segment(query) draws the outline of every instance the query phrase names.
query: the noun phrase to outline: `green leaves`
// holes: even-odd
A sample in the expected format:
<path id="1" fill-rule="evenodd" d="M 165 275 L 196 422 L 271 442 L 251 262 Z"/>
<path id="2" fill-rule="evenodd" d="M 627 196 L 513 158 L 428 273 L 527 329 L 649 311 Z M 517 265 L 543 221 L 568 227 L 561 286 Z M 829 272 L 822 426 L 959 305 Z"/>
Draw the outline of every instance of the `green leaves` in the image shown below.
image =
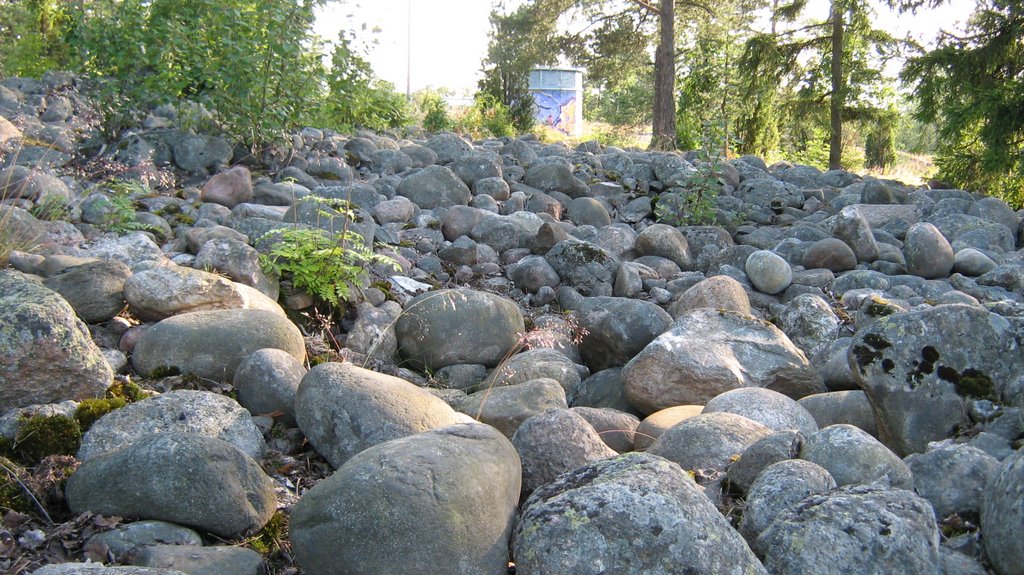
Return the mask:
<path id="1" fill-rule="evenodd" d="M 346 229 L 334 234 L 319 228 L 294 226 L 273 230 L 260 238 L 259 242 L 272 242 L 268 253 L 260 255 L 260 264 L 265 272 L 289 278 L 294 286 L 304 290 L 335 307 L 352 298 L 353 292 L 367 277 L 366 267 L 379 264 L 398 270 L 399 266 L 393 258 L 375 253 L 363 243 L 363 238 L 354 231 Z M 344 212 L 348 207 L 344 201 L 315 198 L 320 202 Z"/>

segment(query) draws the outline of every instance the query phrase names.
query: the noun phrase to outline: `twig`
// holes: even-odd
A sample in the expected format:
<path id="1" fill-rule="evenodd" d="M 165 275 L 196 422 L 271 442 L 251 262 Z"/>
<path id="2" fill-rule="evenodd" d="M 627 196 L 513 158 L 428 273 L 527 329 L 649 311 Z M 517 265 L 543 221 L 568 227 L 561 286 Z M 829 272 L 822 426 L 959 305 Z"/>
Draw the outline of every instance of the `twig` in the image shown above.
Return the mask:
<path id="1" fill-rule="evenodd" d="M 20 479 L 14 471 L 9 468 L 1 461 L 0 465 L 6 473 L 18 483 L 21 488 L 39 510 L 49 525 L 53 525 L 54 523 L 44 507 L 37 499 L 31 491 Z"/>

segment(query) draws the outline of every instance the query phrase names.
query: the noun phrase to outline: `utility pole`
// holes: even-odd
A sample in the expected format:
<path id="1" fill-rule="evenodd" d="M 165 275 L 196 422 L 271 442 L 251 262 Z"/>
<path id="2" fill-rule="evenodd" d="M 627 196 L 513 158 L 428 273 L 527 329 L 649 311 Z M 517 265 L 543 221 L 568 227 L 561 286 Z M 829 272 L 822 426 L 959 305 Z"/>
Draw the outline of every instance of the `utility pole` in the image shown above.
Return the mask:
<path id="1" fill-rule="evenodd" d="M 407 77 L 406 96 L 407 102 L 411 102 L 411 59 L 412 23 L 411 10 L 412 4 L 412 0 L 407 0 Z"/>

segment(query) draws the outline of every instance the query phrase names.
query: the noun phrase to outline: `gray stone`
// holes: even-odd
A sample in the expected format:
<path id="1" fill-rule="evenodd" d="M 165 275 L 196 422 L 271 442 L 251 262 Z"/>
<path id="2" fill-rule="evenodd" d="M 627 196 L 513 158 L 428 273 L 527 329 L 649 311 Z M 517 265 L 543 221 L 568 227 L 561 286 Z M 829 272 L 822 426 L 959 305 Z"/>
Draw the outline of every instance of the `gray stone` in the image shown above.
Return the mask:
<path id="1" fill-rule="evenodd" d="M 1003 461 L 990 479 L 984 492 L 981 513 L 981 528 L 985 549 L 990 560 L 998 575 L 1019 575 L 1024 573 L 1024 539 L 1020 536 L 1024 526 L 1024 450 L 1017 450 L 1014 454 Z"/>
<path id="2" fill-rule="evenodd" d="M 453 162 L 464 153 L 471 151 L 473 147 L 470 143 L 456 134 L 449 132 L 443 132 L 433 136 L 423 145 L 428 149 L 432 150 L 436 155 L 435 161 L 440 164 L 447 164 Z"/>
<path id="3" fill-rule="evenodd" d="M 576 178 L 566 164 L 560 163 L 549 163 L 545 164 L 534 165 L 527 169 L 523 182 L 529 186 L 545 192 L 557 191 L 565 194 L 571 198 L 584 197 L 588 195 L 589 189 L 586 184 Z"/>
<path id="4" fill-rule="evenodd" d="M 132 363 L 137 372 L 148 375 L 161 368 L 223 382 L 232 382 L 236 370 L 241 361 L 259 349 L 272 348 L 284 350 L 300 361 L 305 360 L 305 343 L 297 327 L 282 315 L 264 310 L 232 309 L 184 313 L 161 321 L 145 330 L 134 347 Z"/>
<path id="5" fill-rule="evenodd" d="M 102 395 L 113 381 L 111 368 L 91 338 L 87 328 L 67 302 L 54 292 L 38 284 L 19 272 L 0 269 L 0 386 L 0 412 L 37 403 L 50 403 L 68 399 L 79 400 Z"/>
<path id="6" fill-rule="evenodd" d="M 797 458 L 805 437 L 798 431 L 790 429 L 771 433 L 758 440 L 745 449 L 740 457 L 730 465 L 727 471 L 727 476 L 731 485 L 737 487 L 744 492 L 749 493 L 751 487 L 762 472 L 768 467 L 776 463 Z"/>
<path id="7" fill-rule="evenodd" d="M 301 380 L 295 398 L 295 413 L 299 427 L 319 453 L 337 469 L 355 455 L 377 444 L 460 422 L 465 420 L 440 399 L 403 379 L 358 367 L 350 363 L 337 363 L 327 362 L 313 367 Z"/>
<path id="8" fill-rule="evenodd" d="M 517 572 L 526 575 L 558 573 L 569 575 L 612 573 L 623 575 L 741 574 L 748 575 L 767 573 L 740 538 L 685 471 L 677 465 L 651 454 L 627 454 L 611 459 L 595 462 L 566 474 L 536 491 L 526 502 L 514 536 L 513 556 Z"/>
<path id="9" fill-rule="evenodd" d="M 595 373 L 584 379 L 566 395 L 570 406 L 595 407 L 608 407 L 635 414 L 635 410 L 624 396 L 624 388 L 621 376 L 621 368 L 610 368 Z"/>
<path id="10" fill-rule="evenodd" d="M 567 216 L 571 221 L 577 225 L 591 225 L 599 228 L 611 224 L 611 218 L 607 208 L 599 200 L 589 197 L 580 197 L 569 201 L 566 207 Z"/>
<path id="11" fill-rule="evenodd" d="M 162 544 L 169 545 L 201 547 L 203 543 L 199 534 L 191 529 L 163 521 L 145 520 L 120 525 L 109 531 L 104 531 L 91 536 L 86 543 L 84 549 L 92 556 L 98 555 L 105 557 L 109 555 L 119 562 L 131 551 L 139 547 Z"/>
<path id="12" fill-rule="evenodd" d="M 266 569 L 263 558 L 259 553 L 243 547 L 221 546 L 200 547 L 171 545 L 155 545 L 140 548 L 131 554 L 129 562 L 134 565 L 146 567 L 177 570 L 192 575 L 262 575 Z"/>
<path id="13" fill-rule="evenodd" d="M 233 281 L 256 289 L 273 301 L 277 302 L 280 292 L 278 278 L 269 276 L 263 271 L 259 263 L 259 253 L 244 241 L 231 238 L 215 238 L 203 243 L 197 252 L 194 267 L 208 271 L 214 271 L 225 275 Z"/>
<path id="14" fill-rule="evenodd" d="M 703 413 L 685 419 L 665 431 L 648 447 L 647 452 L 665 458 L 678 464 L 687 470 L 723 471 L 738 456 L 757 441 L 773 433 L 770 429 L 759 423 L 744 417 L 729 413 Z"/>
<path id="15" fill-rule="evenodd" d="M 144 232 L 133 232 L 119 237 L 105 236 L 76 250 L 71 250 L 71 255 L 118 261 L 124 263 L 133 269 L 140 266 L 166 261 L 164 254 L 158 245 Z"/>
<path id="16" fill-rule="evenodd" d="M 300 382 L 307 370 L 299 360 L 283 350 L 271 348 L 258 350 L 243 360 L 236 371 L 233 380 L 239 403 L 254 415 L 275 414 L 287 426 L 294 427 L 296 423 L 294 406 L 296 393 Z"/>
<path id="17" fill-rule="evenodd" d="M 609 251 L 591 243 L 574 239 L 566 239 L 555 244 L 544 256 L 565 283 L 577 288 L 582 294 L 596 296 L 609 295 L 620 263 L 618 259 Z"/>
<path id="18" fill-rule="evenodd" d="M 765 293 L 774 295 L 783 292 L 792 282 L 793 275 L 790 265 L 779 255 L 767 250 L 761 250 L 753 253 L 747 258 L 744 269 L 750 281 L 757 290 Z"/>
<path id="19" fill-rule="evenodd" d="M 803 293 L 790 300 L 786 305 L 777 315 L 777 324 L 790 340 L 810 357 L 815 355 L 820 350 L 824 349 L 838 338 L 842 322 L 830 306 L 822 297 L 809 293 Z"/>
<path id="20" fill-rule="evenodd" d="M 738 527 L 739 531 L 757 553 L 764 555 L 766 550 L 758 546 L 758 537 L 786 510 L 796 506 L 809 496 L 826 494 L 837 486 L 835 481 L 827 470 L 811 462 L 801 460 L 791 459 L 774 463 L 766 467 L 749 488 L 745 500 L 746 504 L 741 521 Z"/>
<path id="21" fill-rule="evenodd" d="M 227 442 L 194 434 L 166 432 L 143 436 L 122 449 L 90 458 L 81 464 L 65 485 L 69 508 L 76 513 L 88 511 L 102 514 L 157 519 L 199 528 L 223 537 L 234 538 L 256 532 L 264 526 L 276 510 L 274 483 L 252 459 Z"/>
<path id="22" fill-rule="evenodd" d="M 624 367 L 623 376 L 627 397 L 641 412 L 648 413 L 673 405 L 703 404 L 720 393 L 742 387 L 763 387 L 798 397 L 823 390 L 820 377 L 800 350 L 774 325 L 726 310 L 698 309 L 680 316 L 667 331 L 653 340 Z"/>
<path id="23" fill-rule="evenodd" d="M 548 378 L 557 381 L 567 393 L 578 386 L 581 380 L 580 373 L 575 363 L 558 350 L 547 348 L 536 348 L 526 350 L 511 357 L 494 370 L 491 376 L 490 385 L 495 386 L 513 385 L 519 383 L 540 378 Z"/>
<path id="24" fill-rule="evenodd" d="M 496 387 L 487 387 L 467 396 L 459 406 L 459 411 L 481 422 L 493 426 L 511 440 L 522 422 L 534 416 L 553 409 L 567 409 L 565 390 L 558 381 L 548 378 L 538 378 L 511 385 Z"/>
<path id="25" fill-rule="evenodd" d="M 850 364 L 856 378 L 871 402 L 882 442 L 901 455 L 924 451 L 927 443 L 951 436 L 958 425 L 968 426 L 966 402 L 971 399 L 998 398 L 1004 386 L 1022 369 L 1022 358 L 1014 329 L 1006 319 L 976 306 L 946 305 L 882 317 L 855 334 L 849 353 Z"/>
<path id="26" fill-rule="evenodd" d="M 954 513 L 964 516 L 979 513 L 988 481 L 994 476 L 999 464 L 998 460 L 971 445 L 955 444 L 950 446 L 937 449 L 921 454 L 911 454 L 905 460 L 913 474 L 915 491 L 931 503 L 938 518 L 944 518 Z"/>
<path id="27" fill-rule="evenodd" d="M 670 327 L 672 320 L 666 312 L 654 303 L 640 300 L 610 297 L 580 298 L 576 304 L 562 307 L 572 309 L 578 327 L 583 335 L 579 343 L 579 349 L 585 363 L 593 372 L 624 365 L 653 340 Z"/>
<path id="28" fill-rule="evenodd" d="M 397 303 L 388 301 L 376 308 L 365 301 L 357 305 L 358 315 L 345 340 L 345 347 L 366 355 L 386 360 L 390 360 L 396 355 L 398 348 L 395 322 L 402 312 L 401 308 Z"/>
<path id="29" fill-rule="evenodd" d="M 233 400 L 225 396 L 210 392 L 189 390 L 176 390 L 144 399 L 108 413 L 95 422 L 85 434 L 76 457 L 82 461 L 122 449 L 148 434 L 179 433 L 195 434 L 218 439 L 229 443 L 253 459 L 262 457 L 266 448 L 262 435 L 252 421 L 250 413 Z"/>
<path id="30" fill-rule="evenodd" d="M 449 207 L 459 205 L 467 205 L 472 197 L 471 191 L 451 170 L 446 167 L 438 165 L 432 165 L 406 177 L 402 181 L 397 190 L 398 194 L 407 198 L 423 209 L 431 209 L 439 207 Z"/>
<path id="31" fill-rule="evenodd" d="M 871 227 L 866 218 L 862 215 L 857 206 L 847 206 L 840 211 L 834 224 L 833 235 L 847 244 L 852 250 L 856 256 L 858 261 L 868 263 L 875 261 L 878 257 L 878 246 L 872 234 Z"/>
<path id="32" fill-rule="evenodd" d="M 230 280 L 219 275 L 195 269 L 178 266 L 152 268 L 136 273 L 124 282 L 123 293 L 134 315 L 144 321 L 157 321 L 183 313 L 230 309 L 243 309 L 260 310 L 284 316 L 284 311 L 276 302 L 254 288 Z"/>
<path id="33" fill-rule="evenodd" d="M 44 280 L 44 285 L 60 294 L 72 307 L 79 318 L 88 323 L 101 323 L 107 321 L 124 309 L 126 304 L 123 292 L 125 282 L 131 275 L 131 270 L 123 263 L 108 260 L 91 262 L 69 268 Z"/>
<path id="34" fill-rule="evenodd" d="M 599 408 L 576 406 L 569 410 L 585 418 L 597 432 L 604 443 L 619 453 L 623 453 L 634 450 L 635 430 L 640 422 L 635 415 L 611 408 Z"/>
<path id="35" fill-rule="evenodd" d="M 928 279 L 947 277 L 954 265 L 955 255 L 950 245 L 936 227 L 929 223 L 916 223 L 909 228 L 904 244 L 904 249 L 907 265 L 907 273 Z"/>
<path id="36" fill-rule="evenodd" d="M 800 455 L 801 459 L 813 462 L 827 469 L 839 486 L 868 484 L 875 482 L 901 489 L 913 489 L 914 479 L 910 469 L 900 458 L 877 440 L 858 428 L 843 423 L 826 427 L 815 433 L 806 436 Z"/>
<path id="37" fill-rule="evenodd" d="M 584 417 L 567 409 L 545 411 L 527 419 L 520 424 L 512 439 L 522 464 L 523 475 L 522 490 L 524 495 L 528 495 L 539 487 L 552 481 L 561 474 L 578 468 L 590 462 L 616 456 L 616 452 L 603 442 L 597 432 Z"/>
<path id="38" fill-rule="evenodd" d="M 190 135 L 182 138 L 173 145 L 174 163 L 180 168 L 188 172 L 203 172 L 208 171 L 218 166 L 223 166 L 229 164 L 233 152 L 227 141 L 221 138 L 201 135 Z"/>
<path id="39" fill-rule="evenodd" d="M 984 251 L 1007 252 L 1013 251 L 1016 243 L 1014 235 L 1005 225 L 974 216 L 962 214 L 951 214 L 942 216 L 930 218 L 930 222 L 937 228 L 956 251 L 968 246 Z"/>
<path id="40" fill-rule="evenodd" d="M 859 428 L 872 436 L 878 436 L 873 411 L 865 393 L 861 390 L 843 390 L 809 395 L 797 401 L 812 415 L 820 428 L 826 427 L 836 424 L 848 424 Z"/>
<path id="41" fill-rule="evenodd" d="M 738 189 L 734 192 L 734 196 L 746 203 L 754 206 L 763 207 L 771 205 L 772 201 L 777 199 L 782 205 L 792 207 L 800 207 L 804 201 L 803 195 L 796 186 L 769 178 L 752 178 L 743 180 Z"/>
<path id="42" fill-rule="evenodd" d="M 801 262 L 804 267 L 808 269 L 825 268 L 837 273 L 854 269 L 857 263 L 857 258 L 851 247 L 838 238 L 827 238 L 816 241 L 804 251 Z"/>
<path id="43" fill-rule="evenodd" d="M 637 236 L 635 244 L 636 253 L 641 256 L 651 255 L 663 257 L 674 262 L 683 270 L 691 269 L 692 260 L 687 239 L 677 228 L 663 224 L 653 224 L 642 231 Z"/>
<path id="44" fill-rule="evenodd" d="M 813 573 L 823 575 L 856 573 L 875 574 L 899 573 L 911 575 L 934 575 L 939 567 L 939 537 L 934 515 L 929 504 L 909 491 L 871 486 L 838 489 L 822 495 L 814 495 L 785 510 L 758 538 L 757 547 L 764 550 L 764 565 L 772 574 L 789 575 Z"/>
<path id="45" fill-rule="evenodd" d="M 727 391 L 709 400 L 705 406 L 703 413 L 725 412 L 743 416 L 762 424 L 774 431 L 779 431 L 792 429 L 800 432 L 806 436 L 819 430 L 812 415 L 795 400 L 772 390 L 754 387 L 748 387 Z"/>
<path id="46" fill-rule="evenodd" d="M 438 290 L 422 294 L 410 300 L 396 323 L 399 352 L 413 367 L 435 370 L 453 364 L 480 364 L 490 367 L 496 366 L 517 344 L 525 331 L 523 315 L 514 302 L 490 293 L 465 289 L 455 290 Z"/>
<path id="47" fill-rule="evenodd" d="M 68 562 L 70 563 L 53 564 L 47 565 L 33 571 L 31 575 L 187 575 L 180 571 L 169 569 L 129 566 L 108 566 L 98 563 L 84 563 Z"/>
<path id="48" fill-rule="evenodd" d="M 296 560 L 309 575 L 356 573 L 387 575 L 399 573 L 437 573 L 473 575 L 504 575 L 508 568 L 508 546 L 519 497 L 521 468 L 513 446 L 495 428 L 477 423 L 451 426 L 380 444 L 352 458 L 338 471 L 304 494 L 291 513 L 290 536 Z"/>
<path id="49" fill-rule="evenodd" d="M 701 281 L 689 288 L 674 301 L 668 310 L 672 318 L 678 318 L 686 312 L 703 308 L 724 309 L 747 315 L 752 315 L 749 299 L 742 285 L 733 278 L 723 275 L 716 275 Z"/>

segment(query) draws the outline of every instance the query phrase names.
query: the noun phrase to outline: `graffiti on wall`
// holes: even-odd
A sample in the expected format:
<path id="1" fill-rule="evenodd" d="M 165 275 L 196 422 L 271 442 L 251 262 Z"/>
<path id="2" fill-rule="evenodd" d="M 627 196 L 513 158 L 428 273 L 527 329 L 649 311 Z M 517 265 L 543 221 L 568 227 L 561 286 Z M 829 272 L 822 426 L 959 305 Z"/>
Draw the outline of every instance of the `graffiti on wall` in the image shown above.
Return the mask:
<path id="1" fill-rule="evenodd" d="M 534 91 L 535 109 L 535 118 L 537 122 L 552 127 L 557 130 L 568 135 L 574 135 L 577 129 L 576 120 L 577 92 L 573 90 L 545 90 L 543 91 Z"/>

